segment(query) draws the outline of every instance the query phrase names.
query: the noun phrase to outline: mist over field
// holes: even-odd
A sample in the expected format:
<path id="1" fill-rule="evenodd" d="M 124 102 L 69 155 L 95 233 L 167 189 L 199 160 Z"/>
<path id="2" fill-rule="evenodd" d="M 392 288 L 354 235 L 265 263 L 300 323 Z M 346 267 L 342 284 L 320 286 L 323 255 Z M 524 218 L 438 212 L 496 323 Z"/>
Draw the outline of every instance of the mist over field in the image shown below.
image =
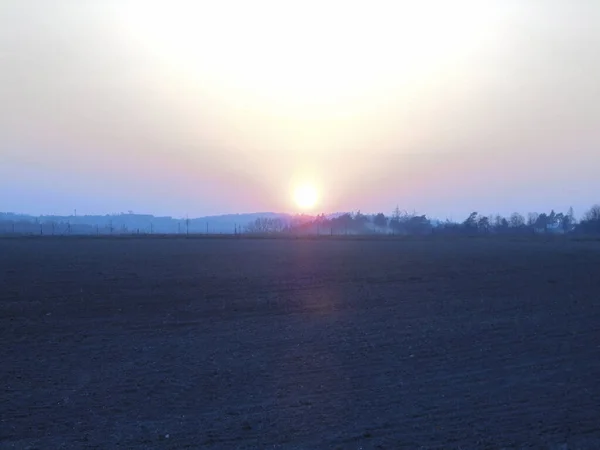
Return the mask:
<path id="1" fill-rule="evenodd" d="M 463 221 L 442 220 L 429 217 L 424 214 L 411 213 L 396 207 L 389 216 L 383 213 L 367 215 L 360 212 L 312 215 L 304 214 L 253 213 L 191 218 L 156 217 L 152 215 L 136 214 L 132 212 L 100 216 L 79 216 L 75 214 L 68 216 L 45 216 L 35 217 L 27 215 L 0 212 L 0 235 L 43 235 L 150 235 L 156 234 L 213 235 L 217 234 L 285 236 L 318 235 L 381 235 L 426 235 L 430 234 L 451 235 L 477 234 L 490 235 L 543 235 L 556 234 L 567 235 L 600 234 L 600 205 L 594 205 L 578 219 L 571 207 L 565 212 L 551 211 L 547 213 L 530 212 L 525 216 L 516 212 L 505 218 L 499 214 L 487 215 L 472 211 Z"/>

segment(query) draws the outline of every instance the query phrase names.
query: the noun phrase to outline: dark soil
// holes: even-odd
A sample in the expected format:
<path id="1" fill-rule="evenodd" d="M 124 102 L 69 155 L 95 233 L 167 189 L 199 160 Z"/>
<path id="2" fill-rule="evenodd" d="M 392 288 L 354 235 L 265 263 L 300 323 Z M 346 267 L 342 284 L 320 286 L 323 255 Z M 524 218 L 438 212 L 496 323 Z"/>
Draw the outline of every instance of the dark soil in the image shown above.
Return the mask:
<path id="1" fill-rule="evenodd" d="M 333 240 L 299 240 L 79 238 L 0 239 L 0 448 L 243 448 L 290 447 L 317 448 L 514 448 L 585 449 L 600 448 L 600 242 L 537 241 L 497 239 Z"/>

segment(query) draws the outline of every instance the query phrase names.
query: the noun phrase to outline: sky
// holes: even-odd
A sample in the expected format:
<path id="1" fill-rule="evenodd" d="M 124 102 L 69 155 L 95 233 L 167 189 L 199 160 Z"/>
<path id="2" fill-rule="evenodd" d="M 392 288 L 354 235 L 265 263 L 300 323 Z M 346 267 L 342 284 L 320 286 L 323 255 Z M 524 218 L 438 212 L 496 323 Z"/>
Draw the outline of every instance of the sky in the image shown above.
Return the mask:
<path id="1" fill-rule="evenodd" d="M 389 213 L 396 207 L 440 218 L 462 219 L 470 212 L 501 213 L 574 209 L 579 215 L 600 199 L 600 8 L 598 0 L 371 0 L 253 0 L 3 0 L 0 9 L 0 210 L 37 214 L 102 214 L 128 211 L 180 217 L 256 211 L 302 212 L 293 195 L 298 188 L 316 191 L 318 198 L 312 212 L 356 211 Z"/>

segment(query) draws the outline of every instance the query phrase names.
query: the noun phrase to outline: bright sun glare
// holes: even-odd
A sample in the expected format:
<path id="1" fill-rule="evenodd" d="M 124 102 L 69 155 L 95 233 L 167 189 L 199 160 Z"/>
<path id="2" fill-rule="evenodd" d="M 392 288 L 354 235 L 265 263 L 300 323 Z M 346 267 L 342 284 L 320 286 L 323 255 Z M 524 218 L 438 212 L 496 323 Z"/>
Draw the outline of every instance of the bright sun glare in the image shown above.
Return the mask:
<path id="1" fill-rule="evenodd" d="M 304 185 L 297 188 L 294 192 L 294 199 L 296 204 L 300 209 L 307 210 L 311 209 L 315 207 L 318 200 L 318 195 L 317 190 L 312 186 L 308 185 Z"/>
<path id="2" fill-rule="evenodd" d="M 209 85 L 211 90 L 236 105 L 266 103 L 281 113 L 296 115 L 308 108 L 312 117 L 320 111 L 315 106 L 340 113 L 347 111 L 347 102 L 361 95 L 389 98 L 389 86 L 405 83 L 410 79 L 424 79 L 430 73 L 443 74 L 443 62 L 470 49 L 485 38 L 497 12 L 486 3 L 476 0 L 433 0 L 422 2 L 407 0 L 381 0 L 373 3 L 341 0 L 290 2 L 274 0 L 258 0 L 254 2 L 183 0 L 130 0 L 119 4 L 119 16 L 130 39 L 147 49 L 169 69 L 169 76 L 178 76 L 177 84 L 196 86 Z"/>
<path id="3" fill-rule="evenodd" d="M 370 2 L 355 0 L 305 0 L 301 2 L 274 0 L 124 0 L 112 3 L 118 27 L 131 51 L 141 61 L 153 62 L 157 70 L 144 70 L 151 82 L 155 78 L 174 105 L 191 116 L 195 127 L 198 113 L 215 118 L 215 129 L 229 136 L 229 130 L 236 130 L 236 145 L 264 145 L 299 156 L 299 148 L 312 152 L 339 151 L 356 132 L 359 140 L 382 135 L 396 109 L 390 105 L 400 104 L 402 115 L 415 104 L 427 111 L 439 102 L 439 86 L 454 82 L 462 67 L 480 59 L 475 56 L 495 42 L 501 42 L 503 21 L 511 11 L 510 7 L 499 7 L 509 2 L 484 2 L 480 0 L 377 0 Z M 293 190 L 293 200 L 299 210 L 312 210 L 319 202 L 319 191 L 309 183 Z M 315 163 L 309 153 L 303 159 L 303 168 L 291 167 L 289 175 L 293 177 Z M 402 135 L 409 148 L 411 130 Z M 393 131 L 403 121 L 394 119 Z"/>

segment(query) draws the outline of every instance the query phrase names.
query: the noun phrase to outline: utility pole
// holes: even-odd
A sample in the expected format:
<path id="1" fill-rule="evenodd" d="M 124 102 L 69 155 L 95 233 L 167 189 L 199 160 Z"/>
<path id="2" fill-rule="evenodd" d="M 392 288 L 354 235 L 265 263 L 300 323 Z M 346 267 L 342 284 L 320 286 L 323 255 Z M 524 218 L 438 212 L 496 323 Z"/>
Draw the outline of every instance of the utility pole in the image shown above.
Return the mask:
<path id="1" fill-rule="evenodd" d="M 190 217 L 186 216 L 186 222 L 185 220 L 186 226 L 186 235 L 189 235 L 189 218 Z"/>

